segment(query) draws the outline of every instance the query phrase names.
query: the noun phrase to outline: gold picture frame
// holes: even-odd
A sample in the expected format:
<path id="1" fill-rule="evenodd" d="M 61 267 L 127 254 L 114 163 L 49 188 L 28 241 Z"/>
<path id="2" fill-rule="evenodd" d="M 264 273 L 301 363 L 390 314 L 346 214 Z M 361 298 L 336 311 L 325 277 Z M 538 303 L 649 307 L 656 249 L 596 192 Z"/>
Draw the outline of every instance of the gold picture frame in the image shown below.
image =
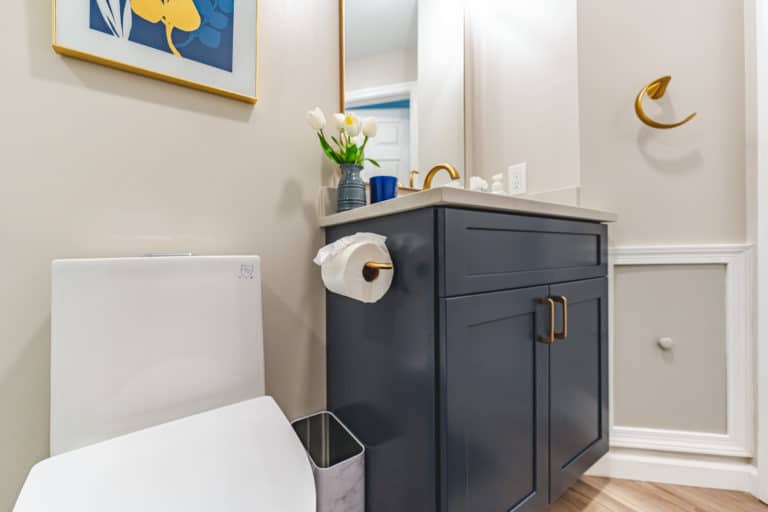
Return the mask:
<path id="1" fill-rule="evenodd" d="M 58 44 L 57 39 L 57 19 L 56 14 L 57 0 L 52 0 L 52 29 L 51 34 L 52 48 L 57 54 L 82 60 L 166 82 L 218 95 L 251 104 L 256 104 L 258 100 L 257 93 L 258 89 L 259 51 L 258 37 L 259 29 L 259 16 L 258 12 L 259 2 L 255 0 L 256 12 L 255 30 L 256 34 L 254 92 L 253 96 L 234 91 L 212 86 L 175 76 L 128 64 L 71 48 Z"/>

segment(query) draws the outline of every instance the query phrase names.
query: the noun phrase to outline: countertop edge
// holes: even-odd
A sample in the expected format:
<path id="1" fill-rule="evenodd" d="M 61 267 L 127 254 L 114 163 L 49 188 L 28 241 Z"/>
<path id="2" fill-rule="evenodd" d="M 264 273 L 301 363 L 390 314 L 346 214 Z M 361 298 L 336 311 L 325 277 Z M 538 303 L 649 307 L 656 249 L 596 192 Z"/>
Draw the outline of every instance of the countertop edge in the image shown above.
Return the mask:
<path id="1" fill-rule="evenodd" d="M 433 206 L 451 206 L 482 210 L 523 214 L 527 215 L 604 223 L 616 222 L 619 218 L 615 213 L 604 211 L 545 202 L 509 196 L 442 187 L 407 195 L 394 200 L 377 203 L 353 210 L 319 217 L 319 226 L 323 228 L 376 218 Z"/>

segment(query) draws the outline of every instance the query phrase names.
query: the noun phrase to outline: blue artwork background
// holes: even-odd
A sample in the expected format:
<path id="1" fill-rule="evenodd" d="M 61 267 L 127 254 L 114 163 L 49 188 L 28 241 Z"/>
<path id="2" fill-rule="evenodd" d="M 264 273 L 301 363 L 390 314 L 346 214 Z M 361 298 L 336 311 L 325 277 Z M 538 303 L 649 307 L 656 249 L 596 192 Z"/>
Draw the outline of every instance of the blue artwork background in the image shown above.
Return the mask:
<path id="1" fill-rule="evenodd" d="M 234 0 L 193 0 L 202 20 L 201 26 L 194 32 L 185 32 L 178 29 L 173 31 L 172 39 L 182 57 L 231 72 L 233 67 L 233 42 Z M 132 26 L 129 40 L 171 54 L 166 39 L 164 23 L 150 23 L 133 13 Z M 90 28 L 111 35 L 112 33 L 102 15 L 95 0 L 90 0 Z M 126 0 L 120 0 L 121 9 L 125 7 Z"/>

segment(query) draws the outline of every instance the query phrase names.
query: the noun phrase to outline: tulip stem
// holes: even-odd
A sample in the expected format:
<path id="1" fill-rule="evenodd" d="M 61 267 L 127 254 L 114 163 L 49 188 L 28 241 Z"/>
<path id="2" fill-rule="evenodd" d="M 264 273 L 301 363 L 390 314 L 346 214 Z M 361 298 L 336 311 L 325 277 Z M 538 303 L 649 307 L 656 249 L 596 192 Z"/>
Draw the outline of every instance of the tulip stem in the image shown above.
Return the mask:
<path id="1" fill-rule="evenodd" d="M 358 157 L 358 163 L 360 164 L 364 164 L 365 160 L 364 154 L 365 148 L 369 139 L 368 135 L 364 136 L 364 140 L 359 150 Z"/>

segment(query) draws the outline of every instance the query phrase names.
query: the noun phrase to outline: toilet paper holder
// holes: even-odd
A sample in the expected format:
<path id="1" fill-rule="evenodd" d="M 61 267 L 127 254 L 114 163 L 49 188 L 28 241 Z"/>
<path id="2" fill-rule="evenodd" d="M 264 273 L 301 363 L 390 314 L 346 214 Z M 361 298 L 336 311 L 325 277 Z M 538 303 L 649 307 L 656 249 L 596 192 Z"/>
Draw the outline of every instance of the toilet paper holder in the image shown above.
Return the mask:
<path id="1" fill-rule="evenodd" d="M 393 270 L 393 264 L 389 263 L 371 262 L 373 261 L 365 263 L 363 267 L 362 272 L 363 277 L 367 282 L 371 282 L 376 280 L 379 276 L 381 270 Z"/>

